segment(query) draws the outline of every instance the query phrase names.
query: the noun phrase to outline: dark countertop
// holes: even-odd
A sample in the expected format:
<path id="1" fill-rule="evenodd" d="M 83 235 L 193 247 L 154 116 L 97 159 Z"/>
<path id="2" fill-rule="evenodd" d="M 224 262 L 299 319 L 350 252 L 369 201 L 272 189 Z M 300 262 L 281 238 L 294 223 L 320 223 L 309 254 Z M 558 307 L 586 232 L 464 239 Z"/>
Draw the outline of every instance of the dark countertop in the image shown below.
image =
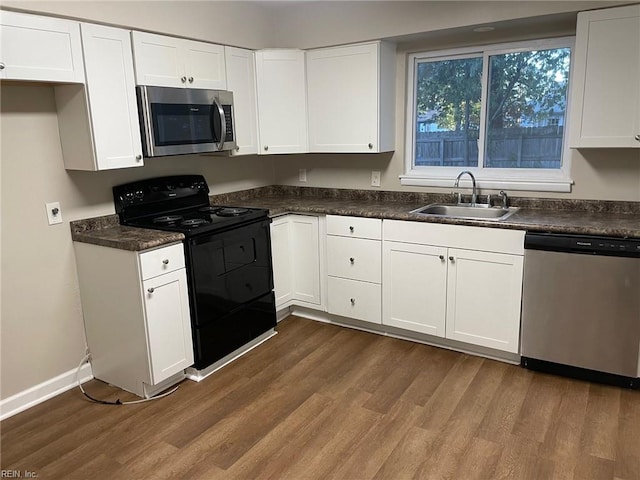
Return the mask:
<path id="1" fill-rule="evenodd" d="M 305 213 L 341 215 L 475 226 L 543 232 L 635 238 L 640 238 L 640 202 L 626 202 L 512 198 L 511 205 L 520 207 L 519 211 L 504 221 L 473 220 L 426 216 L 409 213 L 410 211 L 430 203 L 453 203 L 452 195 L 372 191 L 270 186 L 239 192 L 210 196 L 211 204 L 267 208 L 272 216 L 288 213 Z M 184 240 L 183 234 L 154 230 L 120 226 L 116 214 L 71 222 L 72 240 L 128 250 L 138 251 Z"/>
<path id="2" fill-rule="evenodd" d="M 70 222 L 73 241 L 132 251 L 141 251 L 182 241 L 185 237 L 180 233 L 123 226 L 119 225 L 119 220 L 116 214 L 104 216 Z"/>

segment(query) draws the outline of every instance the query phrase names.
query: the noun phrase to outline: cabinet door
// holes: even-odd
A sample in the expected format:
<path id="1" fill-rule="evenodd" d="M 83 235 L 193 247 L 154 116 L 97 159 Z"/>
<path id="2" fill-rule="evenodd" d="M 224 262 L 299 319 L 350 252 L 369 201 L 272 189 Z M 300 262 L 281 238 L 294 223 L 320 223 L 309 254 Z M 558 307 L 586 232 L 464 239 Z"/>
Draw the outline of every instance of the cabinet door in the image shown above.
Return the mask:
<path id="1" fill-rule="evenodd" d="M 457 249 L 449 249 L 447 261 L 449 269 L 447 285 L 448 291 L 447 296 L 446 337 L 452 339 L 514 353 L 518 353 L 519 343 L 520 312 L 522 289 L 523 257 L 519 256 Z"/>
<path id="2" fill-rule="evenodd" d="M 306 53 L 309 132 L 309 152 L 378 152 L 378 43 L 330 48 L 310 51 Z"/>
<path id="3" fill-rule="evenodd" d="M 225 47 L 225 56 L 227 79 L 227 89 L 233 92 L 234 98 L 234 104 L 236 140 L 236 150 L 231 153 L 234 155 L 258 154 L 257 116 L 254 51 L 231 47 Z"/>
<path id="4" fill-rule="evenodd" d="M 0 79 L 7 79 L 56 82 L 84 83 L 84 75 L 79 23 L 55 18 L 2 11 L 0 15 L 1 28 L 0 32 L 2 49 L 0 53 Z"/>
<path id="5" fill-rule="evenodd" d="M 313 216 L 295 215 L 290 215 L 291 248 L 288 254 L 293 257 L 292 264 L 293 298 L 300 301 L 317 305 L 321 304 L 320 287 L 320 254 L 318 218 Z"/>
<path id="6" fill-rule="evenodd" d="M 81 28 L 86 72 L 90 122 L 93 135 L 96 166 L 97 170 L 142 166 L 142 150 L 135 90 L 135 83 L 129 31 L 92 24 L 82 24 Z"/>
<path id="7" fill-rule="evenodd" d="M 277 308 L 292 300 L 292 262 L 291 235 L 290 221 L 289 216 L 284 216 L 274 219 L 270 227 L 274 286 L 276 306 Z"/>
<path id="8" fill-rule="evenodd" d="M 187 77 L 187 86 L 190 88 L 221 90 L 227 90 L 227 84 L 225 63 L 224 46 L 202 42 L 183 40 L 183 53 L 185 65 L 185 73 Z"/>
<path id="9" fill-rule="evenodd" d="M 176 373 L 192 365 L 194 360 L 191 331 L 190 317 L 185 270 L 182 269 L 158 276 L 143 282 L 144 304 L 145 308 L 149 355 L 153 384 L 157 384 Z"/>
<path id="10" fill-rule="evenodd" d="M 282 153 L 304 153 L 308 150 L 304 52 L 300 50 L 267 50 L 256 52 L 256 73 L 258 108 L 258 124 L 261 154 Z"/>
<path id="11" fill-rule="evenodd" d="M 383 303 L 383 324 L 441 337 L 445 337 L 445 321 L 447 286 L 447 273 L 446 248 L 386 241 L 383 244 Z"/>
<path id="12" fill-rule="evenodd" d="M 184 64 L 182 44 L 183 40 L 166 36 L 134 31 L 132 34 L 135 63 L 136 83 L 140 85 L 146 85 L 170 87 L 184 87 L 187 79 Z"/>
<path id="13" fill-rule="evenodd" d="M 572 147 L 625 147 L 640 148 L 640 5 L 579 13 L 577 27 L 575 60 L 572 70 L 574 81 L 570 122 Z"/>

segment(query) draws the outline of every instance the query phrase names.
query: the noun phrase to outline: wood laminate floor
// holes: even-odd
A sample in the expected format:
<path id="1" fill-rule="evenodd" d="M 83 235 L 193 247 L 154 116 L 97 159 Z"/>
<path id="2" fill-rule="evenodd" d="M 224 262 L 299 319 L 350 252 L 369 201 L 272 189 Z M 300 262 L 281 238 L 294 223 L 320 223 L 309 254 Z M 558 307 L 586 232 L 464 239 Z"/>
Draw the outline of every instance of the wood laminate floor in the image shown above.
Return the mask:
<path id="1" fill-rule="evenodd" d="M 185 381 L 177 392 L 161 400 L 130 406 L 107 406 L 89 403 L 76 388 L 1 423 L 1 469 L 36 472 L 38 479 L 410 479 L 640 479 L 640 392 L 540 374 L 512 365 L 437 348 L 302 319 L 291 316 L 278 325 L 278 335 L 200 383 Z M 136 398 L 94 379 L 85 388 L 95 397 L 126 400 Z"/>

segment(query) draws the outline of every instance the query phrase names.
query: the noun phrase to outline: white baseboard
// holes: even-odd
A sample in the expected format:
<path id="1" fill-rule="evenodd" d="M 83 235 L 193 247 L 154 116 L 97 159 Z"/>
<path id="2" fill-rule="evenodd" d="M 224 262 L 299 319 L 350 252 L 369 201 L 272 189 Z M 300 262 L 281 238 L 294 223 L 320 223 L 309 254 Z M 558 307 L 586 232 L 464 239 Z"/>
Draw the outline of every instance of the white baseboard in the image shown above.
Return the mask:
<path id="1" fill-rule="evenodd" d="M 3 420 L 56 396 L 77 386 L 77 367 L 56 377 L 41 383 L 0 401 L 0 420 Z M 85 363 L 80 369 L 79 375 L 80 383 L 85 383 L 93 378 L 91 367 L 89 363 Z"/>

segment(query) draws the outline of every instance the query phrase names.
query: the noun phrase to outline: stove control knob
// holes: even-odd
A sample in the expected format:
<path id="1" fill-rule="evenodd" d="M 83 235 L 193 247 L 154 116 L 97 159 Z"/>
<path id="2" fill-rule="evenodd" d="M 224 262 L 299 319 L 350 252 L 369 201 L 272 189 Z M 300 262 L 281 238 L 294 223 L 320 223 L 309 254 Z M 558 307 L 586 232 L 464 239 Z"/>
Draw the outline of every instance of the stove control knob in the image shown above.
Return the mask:
<path id="1" fill-rule="evenodd" d="M 124 196 L 125 200 L 132 201 L 134 199 L 134 195 L 133 192 L 126 192 Z"/>
<path id="2" fill-rule="evenodd" d="M 143 191 L 141 190 L 139 190 L 135 192 L 135 197 L 139 199 L 142 199 L 144 195 Z"/>

